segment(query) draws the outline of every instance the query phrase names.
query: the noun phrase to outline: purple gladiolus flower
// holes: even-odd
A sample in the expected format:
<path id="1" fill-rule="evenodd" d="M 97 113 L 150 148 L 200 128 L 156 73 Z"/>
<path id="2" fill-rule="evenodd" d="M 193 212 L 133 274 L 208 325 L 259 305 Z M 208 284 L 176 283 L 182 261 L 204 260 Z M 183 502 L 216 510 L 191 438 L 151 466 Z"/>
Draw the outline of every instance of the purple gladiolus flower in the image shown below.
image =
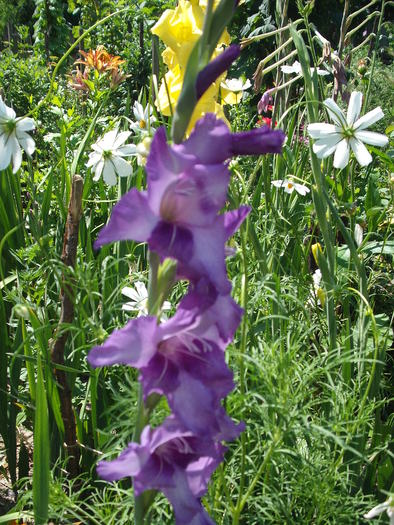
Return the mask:
<path id="1" fill-rule="evenodd" d="M 101 231 L 94 247 L 119 240 L 147 241 L 150 249 L 156 252 L 162 257 L 171 257 L 178 261 L 177 274 L 194 282 L 204 275 L 214 284 L 221 293 L 227 294 L 232 287 L 227 277 L 225 262 L 225 243 L 249 213 L 249 208 L 245 206 L 222 215 L 217 214 L 225 203 L 229 178 L 229 171 L 223 160 L 232 156 L 234 151 L 241 151 L 243 141 L 239 134 L 231 135 L 225 124 L 212 115 L 208 115 L 200 120 L 200 125 L 184 144 L 171 147 L 167 144 L 164 128 L 160 128 L 153 139 L 146 167 L 148 175 L 148 192 L 139 192 L 133 189 L 124 196 L 114 208 L 109 223 Z M 223 144 L 226 148 L 217 160 L 210 152 Z M 211 132 L 212 140 L 209 144 L 203 135 L 206 127 Z M 223 136 L 223 125 L 227 131 Z M 257 143 L 256 136 L 253 145 Z"/>
<path id="2" fill-rule="evenodd" d="M 244 425 L 236 425 L 227 415 L 220 402 L 234 387 L 232 374 L 225 362 L 224 349 L 232 337 L 239 323 L 242 311 L 230 296 L 220 295 L 203 281 L 182 300 L 174 317 L 159 326 L 155 317 L 133 318 L 124 328 L 113 332 L 101 347 L 95 347 L 89 352 L 88 360 L 92 367 L 117 364 L 127 364 L 139 369 L 145 399 L 154 392 L 166 396 L 170 407 L 179 421 L 196 435 L 209 436 L 217 440 L 231 440 L 237 438 Z M 210 287 L 207 296 L 202 293 Z"/>
<path id="3" fill-rule="evenodd" d="M 264 92 L 257 106 L 258 113 L 260 114 L 267 111 L 268 110 L 268 106 L 272 104 L 273 102 L 273 98 L 271 94 L 275 91 L 275 87 Z"/>
<path id="4" fill-rule="evenodd" d="M 198 73 L 196 81 L 196 87 L 197 101 L 204 93 L 217 78 L 226 71 L 230 66 L 239 56 L 241 52 L 241 46 L 232 44 L 228 47 L 219 55 L 210 62 Z"/>
<path id="5" fill-rule="evenodd" d="M 209 480 L 213 472 L 223 459 L 225 447 L 219 443 L 193 435 L 189 430 L 184 428 L 175 417 L 170 416 L 157 428 L 153 430 L 147 425 L 142 432 L 140 444 L 132 443 L 113 461 L 101 461 L 98 465 L 97 469 L 99 476 L 108 481 L 118 480 L 124 477 L 133 476 L 135 495 L 139 495 L 146 490 L 161 490 L 173 506 L 177 525 L 214 525 L 213 521 L 208 515 L 201 504 L 200 498 L 206 493 Z"/>

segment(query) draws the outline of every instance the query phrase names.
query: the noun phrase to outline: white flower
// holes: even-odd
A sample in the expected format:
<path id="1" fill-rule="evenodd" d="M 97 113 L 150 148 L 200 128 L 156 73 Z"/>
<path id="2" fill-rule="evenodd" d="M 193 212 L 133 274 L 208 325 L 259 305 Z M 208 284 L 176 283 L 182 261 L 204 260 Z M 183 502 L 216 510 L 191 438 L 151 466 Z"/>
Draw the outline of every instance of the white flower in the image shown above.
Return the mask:
<path id="1" fill-rule="evenodd" d="M 316 269 L 312 276 L 313 283 L 313 287 L 309 297 L 306 304 L 309 306 L 315 306 L 316 304 L 324 306 L 325 302 L 325 295 L 324 291 L 321 287 L 322 274 L 320 269 Z"/>
<path id="2" fill-rule="evenodd" d="M 241 78 L 235 78 L 231 79 L 227 79 L 221 82 L 221 90 L 222 88 L 221 96 L 223 101 L 227 104 L 237 104 L 241 99 L 243 92 L 251 87 L 251 83 L 249 79 L 245 81 Z"/>
<path id="3" fill-rule="evenodd" d="M 24 118 L 16 119 L 15 111 L 4 103 L 0 95 L 0 171 L 6 169 L 12 161 L 13 169 L 14 174 L 20 169 L 22 158 L 22 148 L 29 156 L 32 155 L 35 149 L 35 141 L 25 132 L 35 130 L 35 124 L 32 118 Z"/>
<path id="4" fill-rule="evenodd" d="M 128 176 L 132 174 L 132 167 L 123 157 L 132 155 L 136 153 L 136 149 L 135 145 L 126 145 L 122 146 L 132 132 L 120 132 L 116 129 L 107 133 L 94 144 L 92 146 L 93 151 L 89 155 L 89 160 L 86 166 L 91 168 L 94 175 L 93 180 L 98 181 L 102 173 L 105 182 L 109 185 L 115 185 L 117 181 L 116 174 L 123 176 Z"/>
<path id="5" fill-rule="evenodd" d="M 384 146 L 388 143 L 388 139 L 385 135 L 364 130 L 379 120 L 384 116 L 382 109 L 378 107 L 359 118 L 362 105 L 362 93 L 356 91 L 351 94 L 347 113 L 347 117 L 338 106 L 333 99 L 325 99 L 324 104 L 334 124 L 324 123 L 317 123 L 309 124 L 307 128 L 308 134 L 316 141 L 313 146 L 313 150 L 319 159 L 325 158 L 335 152 L 333 164 L 335 168 L 344 168 L 348 163 L 351 148 L 361 166 L 366 166 L 372 161 L 372 157 L 363 143 L 370 144 L 376 146 Z"/>
<path id="6" fill-rule="evenodd" d="M 372 509 L 366 514 L 364 516 L 365 519 L 370 519 L 379 515 L 386 510 L 387 514 L 390 519 L 390 525 L 394 525 L 394 500 L 391 496 L 386 502 L 379 504 Z"/>
<path id="7" fill-rule="evenodd" d="M 304 185 L 296 183 L 290 180 L 286 179 L 282 180 L 275 180 L 271 181 L 272 185 L 278 188 L 284 188 L 284 192 L 291 194 L 294 190 L 301 195 L 305 196 L 306 194 L 310 192 L 310 189 Z"/>
<path id="8" fill-rule="evenodd" d="M 244 91 L 250 88 L 251 87 L 251 83 L 249 79 L 245 80 L 244 82 L 242 78 L 236 79 L 238 78 L 235 78 L 231 79 L 227 79 L 222 82 L 221 83 L 221 87 L 233 92 L 239 92 Z"/>
<path id="9" fill-rule="evenodd" d="M 130 128 L 137 134 L 148 134 L 153 129 L 153 124 L 156 120 L 153 114 L 153 107 L 149 104 L 144 108 L 137 100 L 133 106 L 133 110 L 135 121 L 130 121 Z"/>
<path id="10" fill-rule="evenodd" d="M 313 149 L 318 158 L 325 158 L 335 152 L 334 159 L 334 167 L 339 168 L 343 168 L 347 165 L 351 148 L 361 166 L 366 166 L 372 161 L 372 157 L 363 143 L 379 146 L 383 146 L 388 143 L 388 139 L 385 135 L 373 132 L 364 131 L 366 128 L 381 119 L 384 115 L 380 107 L 376 108 L 360 118 L 358 118 L 362 107 L 362 92 L 353 92 L 350 97 L 347 118 L 335 102 L 331 99 L 326 99 L 324 104 L 334 124 L 322 123 L 317 123 L 309 124 L 307 129 L 310 136 L 316 140 Z"/>
<path id="11" fill-rule="evenodd" d="M 302 69 L 301 64 L 297 61 L 295 61 L 292 66 L 288 65 L 282 65 L 281 67 L 281 71 L 286 74 L 292 74 L 294 73 L 298 75 L 302 74 Z M 317 68 L 317 75 L 322 76 L 329 75 L 329 72 L 326 71 L 321 69 Z M 315 68 L 310 68 L 311 76 L 315 70 Z"/>
<path id="12" fill-rule="evenodd" d="M 140 143 L 136 145 L 135 154 L 137 158 L 137 162 L 139 166 L 145 166 L 148 155 L 149 155 L 152 138 L 148 136 L 147 135 Z"/>
<path id="13" fill-rule="evenodd" d="M 121 291 L 122 294 L 132 300 L 122 305 L 122 309 L 126 311 L 131 311 L 138 312 L 138 316 L 144 315 L 148 315 L 148 292 L 146 287 L 143 282 L 137 281 L 135 284 L 135 288 L 129 287 L 124 287 Z M 167 301 L 164 301 L 162 308 L 163 311 L 169 311 L 171 308 L 171 303 Z"/>

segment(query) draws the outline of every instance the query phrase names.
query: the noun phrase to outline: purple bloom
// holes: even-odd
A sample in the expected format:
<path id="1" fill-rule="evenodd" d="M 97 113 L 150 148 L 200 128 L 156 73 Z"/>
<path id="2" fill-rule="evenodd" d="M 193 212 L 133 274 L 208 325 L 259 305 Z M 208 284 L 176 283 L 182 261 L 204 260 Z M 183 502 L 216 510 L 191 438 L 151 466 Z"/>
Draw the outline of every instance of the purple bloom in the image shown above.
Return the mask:
<path id="1" fill-rule="evenodd" d="M 272 104 L 273 102 L 273 98 L 271 94 L 275 91 L 275 87 L 271 89 L 267 90 L 263 95 L 258 103 L 257 108 L 259 114 L 264 113 L 262 112 L 267 112 L 268 108 L 268 106 Z"/>
<path id="2" fill-rule="evenodd" d="M 243 140 L 240 133 L 233 135 L 228 131 L 226 125 L 212 115 L 206 115 L 186 143 L 171 147 L 167 144 L 164 128 L 160 128 L 153 139 L 146 167 L 148 175 L 148 192 L 139 192 L 133 189 L 124 196 L 114 208 L 109 222 L 101 231 L 94 246 L 99 247 L 106 243 L 123 240 L 147 241 L 150 249 L 156 252 L 162 257 L 171 257 L 178 261 L 178 275 L 195 282 L 202 276 L 208 277 L 221 293 L 227 294 L 232 287 L 227 277 L 225 262 L 225 243 L 249 212 L 249 208 L 245 206 L 218 216 L 219 211 L 225 204 L 229 179 L 229 171 L 223 161 L 242 149 Z M 211 144 L 204 135 L 204 131 L 209 131 L 212 137 Z M 261 148 L 255 136 L 252 149 Z M 224 149 L 222 154 L 218 155 L 213 153 L 223 145 Z M 230 222 L 237 226 L 228 228 Z M 226 131 L 224 135 L 223 125 Z"/>
<path id="3" fill-rule="evenodd" d="M 198 74 L 196 81 L 196 87 L 197 101 L 217 78 L 226 71 L 230 66 L 239 56 L 241 52 L 241 47 L 238 45 L 230 45 L 219 55 L 210 62 Z"/>
<path id="4" fill-rule="evenodd" d="M 193 131 L 188 139 L 181 144 L 173 146 L 173 150 L 182 155 L 193 157 L 195 162 L 210 164 L 222 163 L 234 156 L 241 155 L 260 155 L 268 153 L 281 153 L 285 137 L 284 131 L 278 130 L 273 130 L 267 127 L 255 129 L 249 131 L 237 133 L 231 133 L 226 124 L 222 121 L 216 118 L 214 114 L 207 114 L 197 122 Z"/>
<path id="5" fill-rule="evenodd" d="M 100 476 L 108 481 L 114 481 L 130 475 L 134 478 L 134 490 L 137 497 L 146 490 L 152 489 L 162 491 L 173 506 L 177 525 L 214 525 L 213 521 L 208 515 L 201 504 L 200 498 L 206 493 L 209 480 L 213 472 L 222 460 L 226 449 L 220 443 L 194 436 L 191 432 L 183 427 L 176 418 L 170 416 L 157 428 L 153 430 L 148 426 L 144 428 L 141 437 L 141 444 L 129 443 L 128 447 L 114 461 L 102 461 L 98 464 L 97 471 Z"/>
<path id="6" fill-rule="evenodd" d="M 170 407 L 180 422 L 195 434 L 201 436 L 209 436 L 218 440 L 230 440 L 236 438 L 243 427 L 234 423 L 227 415 L 220 402 L 234 387 L 232 374 L 225 362 L 224 349 L 232 337 L 239 323 L 242 311 L 230 296 L 219 295 L 207 281 L 201 281 L 181 302 L 174 317 L 159 326 L 155 317 L 141 317 L 130 320 L 124 328 L 113 332 L 101 347 L 93 347 L 88 356 L 88 360 L 92 367 L 117 364 L 127 364 L 139 369 L 145 401 L 150 394 L 155 393 L 166 396 Z"/>

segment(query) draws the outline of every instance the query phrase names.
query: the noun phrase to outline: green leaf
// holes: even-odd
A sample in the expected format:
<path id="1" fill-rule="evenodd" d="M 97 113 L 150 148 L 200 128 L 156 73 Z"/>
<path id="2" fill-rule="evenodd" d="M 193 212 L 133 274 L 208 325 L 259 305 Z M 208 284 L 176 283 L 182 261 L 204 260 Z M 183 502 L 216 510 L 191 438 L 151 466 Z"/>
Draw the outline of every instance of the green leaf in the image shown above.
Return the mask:
<path id="1" fill-rule="evenodd" d="M 43 525 L 47 523 L 48 519 L 49 490 L 50 471 L 49 468 L 50 446 L 49 438 L 48 409 L 44 382 L 40 355 L 38 352 L 37 357 L 37 373 L 36 396 L 36 407 L 35 412 L 34 435 L 33 468 L 33 505 L 35 521 L 36 525 Z"/>

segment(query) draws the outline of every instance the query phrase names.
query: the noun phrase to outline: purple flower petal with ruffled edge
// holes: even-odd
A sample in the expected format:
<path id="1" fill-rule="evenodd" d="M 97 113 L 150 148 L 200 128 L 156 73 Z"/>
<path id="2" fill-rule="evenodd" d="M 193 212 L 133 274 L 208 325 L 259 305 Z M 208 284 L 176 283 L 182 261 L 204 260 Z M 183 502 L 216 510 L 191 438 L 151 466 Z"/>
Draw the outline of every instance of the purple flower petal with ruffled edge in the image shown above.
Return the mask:
<path id="1" fill-rule="evenodd" d="M 152 212 L 145 192 L 139 192 L 134 188 L 123 196 L 113 209 L 108 224 L 101 230 L 97 239 L 94 245 L 96 249 L 106 244 L 121 240 L 134 240 L 138 242 L 147 241 L 151 233 L 157 224 L 158 219 Z"/>
<path id="2" fill-rule="evenodd" d="M 174 151 L 184 156 L 190 156 L 194 155 L 197 162 L 210 164 L 221 163 L 234 156 L 241 155 L 260 155 L 268 153 L 281 153 L 285 137 L 284 131 L 278 130 L 273 130 L 267 126 L 240 133 L 231 133 L 226 124 L 211 113 L 204 116 L 197 122 L 193 131 L 188 139 L 181 144 L 172 147 Z"/>
<path id="3" fill-rule="evenodd" d="M 133 476 L 134 489 L 137 496 L 146 490 L 160 490 L 166 495 L 174 509 L 176 525 L 188 525 L 192 524 L 215 525 L 201 505 L 200 499 L 206 492 L 208 483 L 213 472 L 223 459 L 225 449 L 222 445 L 211 440 L 195 436 L 188 430 L 174 417 L 170 416 L 160 426 L 153 430 L 149 426 L 144 428 L 141 437 L 141 444 L 132 443 L 113 461 L 100 461 L 97 468 L 99 476 L 109 481 L 117 480 L 127 476 Z"/>
<path id="4" fill-rule="evenodd" d="M 234 156 L 239 155 L 260 155 L 268 153 L 282 153 L 282 147 L 286 137 L 285 133 L 281 130 L 272 130 L 268 125 L 248 131 L 232 134 L 232 153 Z"/>
<path id="5" fill-rule="evenodd" d="M 89 363 L 93 368 L 118 364 L 130 365 L 136 368 L 140 368 L 147 365 L 156 352 L 159 336 L 157 329 L 157 321 L 156 317 L 140 317 L 135 319 L 130 320 L 124 328 L 114 331 L 107 339 L 102 346 L 97 346 L 91 349 L 87 357 Z"/>

